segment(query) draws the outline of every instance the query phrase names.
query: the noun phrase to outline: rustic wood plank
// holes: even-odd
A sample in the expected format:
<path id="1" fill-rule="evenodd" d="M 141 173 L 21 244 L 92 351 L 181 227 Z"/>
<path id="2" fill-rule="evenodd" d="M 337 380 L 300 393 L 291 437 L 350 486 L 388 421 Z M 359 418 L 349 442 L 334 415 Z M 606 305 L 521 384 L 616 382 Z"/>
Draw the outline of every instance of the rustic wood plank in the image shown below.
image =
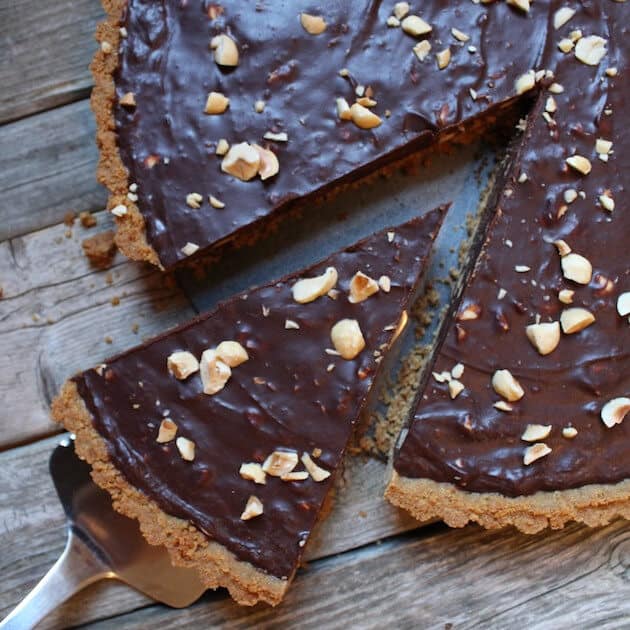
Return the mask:
<path id="1" fill-rule="evenodd" d="M 16 2 L 0 0 L 0 41 L 2 45 L 2 55 L 0 63 L 0 123 L 12 120 L 73 101 L 86 96 L 92 83 L 88 65 L 96 46 L 93 36 L 96 23 L 103 17 L 103 11 L 98 0 L 57 0 L 51 3 L 44 0 L 23 0 Z"/>
<path id="2" fill-rule="evenodd" d="M 106 190 L 96 183 L 95 174 L 98 155 L 94 139 L 95 125 L 87 100 L 76 103 L 20 121 L 0 127 L 0 210 L 3 219 L 0 225 L 0 241 L 17 236 L 61 222 L 66 212 L 103 209 L 106 201 Z"/>
<path id="3" fill-rule="evenodd" d="M 0 618 L 15 606 L 60 555 L 65 541 L 64 517 L 48 473 L 48 459 L 59 438 L 54 437 L 0 453 L 0 595 Z M 322 525 L 309 545 L 307 557 L 311 559 L 327 556 L 364 545 L 380 538 L 417 527 L 417 523 L 404 513 L 390 505 L 382 499 L 385 465 L 381 462 L 361 457 L 349 457 L 343 478 L 339 480 L 332 514 Z M 58 628 L 116 615 L 147 605 L 147 598 L 113 581 L 99 584 L 77 596 L 48 621 L 45 627 Z M 224 598 L 221 593 L 209 597 Z"/>
<path id="4" fill-rule="evenodd" d="M 0 284 L 4 296 L 0 303 L 0 369 L 5 376 L 0 382 L 0 399 L 3 403 L 0 413 L 0 449 L 57 430 L 49 419 L 48 405 L 64 380 L 76 371 L 90 367 L 114 353 L 139 343 L 143 337 L 151 336 L 190 317 L 193 311 L 185 297 L 166 276 L 147 266 L 129 262 L 118 254 L 110 271 L 95 271 L 83 254 L 81 244 L 83 238 L 112 226 L 110 217 L 104 211 L 98 215 L 99 226 L 88 230 L 77 224 L 70 230 L 71 238 L 66 237 L 69 228 L 63 224 L 0 243 Z M 121 301 L 117 307 L 111 303 L 116 297 Z"/>
<path id="5" fill-rule="evenodd" d="M 284 602 L 275 609 L 259 606 L 249 609 L 236 607 L 227 597 L 207 596 L 187 609 L 178 611 L 155 605 L 90 627 L 95 628 L 115 627 L 119 630 L 128 630 L 158 627 L 165 630 L 183 627 L 262 628 L 410 628 L 502 629 L 512 627 L 533 629 L 564 628 L 628 628 L 630 602 L 626 596 L 630 563 L 630 524 L 619 521 L 607 527 L 593 530 L 575 525 L 561 532 L 549 532 L 530 537 L 510 531 L 490 532 L 472 526 L 461 530 L 434 529 L 428 534 L 418 529 L 411 534 L 315 563 L 300 573 Z"/>

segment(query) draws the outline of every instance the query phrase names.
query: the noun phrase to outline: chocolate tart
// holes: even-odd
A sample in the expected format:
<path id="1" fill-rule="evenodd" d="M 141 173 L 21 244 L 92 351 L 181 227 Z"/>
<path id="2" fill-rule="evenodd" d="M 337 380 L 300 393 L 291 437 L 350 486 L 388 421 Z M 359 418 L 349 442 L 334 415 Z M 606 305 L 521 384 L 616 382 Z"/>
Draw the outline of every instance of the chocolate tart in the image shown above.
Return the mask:
<path id="1" fill-rule="evenodd" d="M 148 542 L 167 546 L 175 564 L 196 567 L 207 588 L 226 586 L 237 602 L 250 605 L 260 601 L 279 603 L 296 571 L 310 534 L 317 521 L 375 380 L 384 369 L 385 358 L 406 320 L 405 314 L 417 291 L 445 209 L 438 209 L 407 223 L 376 234 L 305 270 L 224 301 L 213 311 L 68 380 L 53 405 L 53 417 L 76 435 L 77 454 L 92 465 L 94 481 L 111 493 L 117 511 L 137 519 Z"/>
<path id="2" fill-rule="evenodd" d="M 597 526 L 619 515 L 630 518 L 630 420 L 623 418 L 630 410 L 630 259 L 627 245 L 630 223 L 626 194 L 630 181 L 630 158 L 622 149 L 630 139 L 626 116 L 630 114 L 626 76 L 630 63 L 625 4 L 603 2 L 535 4 L 548 14 L 548 19 L 536 18 L 545 43 L 536 66 L 546 74 L 510 164 L 510 173 L 489 226 L 480 256 L 454 309 L 415 406 L 414 414 L 396 449 L 387 497 L 420 519 L 440 518 L 455 527 L 474 520 L 486 527 L 513 525 L 528 533 L 549 526 L 556 528 L 574 520 Z M 518 47 L 533 45 L 525 36 Z M 515 15 L 509 20 L 528 21 Z"/>
<path id="3" fill-rule="evenodd" d="M 411 14 L 399 20 L 391 14 L 394 3 L 359 0 L 320 4 L 279 0 L 260 2 L 182 2 L 178 0 L 104 0 L 108 18 L 96 31 L 100 48 L 92 63 L 95 85 L 92 97 L 100 156 L 98 179 L 110 189 L 109 208 L 116 214 L 118 247 L 128 256 L 168 268 L 226 244 L 243 247 L 277 224 L 289 211 L 313 210 L 310 202 L 436 143 L 465 142 L 504 119 L 511 120 L 515 105 L 528 100 L 528 92 L 516 87 L 520 76 L 538 66 L 548 32 L 548 3 L 534 2 L 528 16 L 501 2 L 486 6 L 466 0 L 424 2 L 421 16 L 432 30 L 416 36 Z M 265 170 L 256 175 L 254 145 L 266 150 Z M 228 145 L 241 155 L 241 162 L 224 153 Z M 400 26 L 388 25 L 393 17 Z"/>

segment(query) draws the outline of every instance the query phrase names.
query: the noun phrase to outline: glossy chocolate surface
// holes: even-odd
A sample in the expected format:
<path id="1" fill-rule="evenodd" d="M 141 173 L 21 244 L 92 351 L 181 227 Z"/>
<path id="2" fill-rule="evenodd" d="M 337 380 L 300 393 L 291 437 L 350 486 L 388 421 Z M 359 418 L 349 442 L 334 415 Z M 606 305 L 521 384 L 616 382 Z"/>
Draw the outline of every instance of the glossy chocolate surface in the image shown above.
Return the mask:
<path id="1" fill-rule="evenodd" d="M 406 440 L 395 456 L 395 468 L 403 476 L 453 483 L 467 490 L 516 496 L 599 483 L 614 483 L 630 478 L 630 419 L 609 429 L 600 418 L 601 407 L 610 399 L 630 395 L 630 326 L 627 317 L 621 317 L 615 308 L 618 295 L 630 290 L 629 217 L 627 197 L 630 180 L 630 155 L 625 148 L 630 142 L 627 72 L 630 60 L 626 5 L 605 1 L 544 4 L 550 16 L 563 4 L 577 9 L 574 17 L 558 30 L 538 19 L 539 31 L 547 30 L 547 43 L 535 68 L 551 69 L 565 91 L 556 95 L 543 88 L 529 123 L 474 274 L 465 289 L 458 314 L 471 304 L 480 307 L 477 320 L 452 321 L 432 369 L 439 373 L 461 362 L 466 367 L 461 380 L 467 389 L 452 401 L 446 386 L 430 378 L 419 401 Z M 542 357 L 525 337 L 525 327 L 540 317 L 542 322 L 555 321 L 566 306 L 586 308 L 596 316 L 596 322 L 580 332 L 562 336 L 556 351 Z M 559 50 L 556 43 L 575 29 L 607 38 L 607 54 L 597 66 L 586 65 Z M 559 255 L 551 241 L 562 239 L 593 264 L 593 278 L 587 286 L 563 278 Z M 509 414 L 492 407 L 500 398 L 491 387 L 491 377 L 496 369 L 509 369 L 526 391 Z M 527 466 L 522 462 L 527 443 L 520 438 L 527 424 L 552 425 L 551 434 L 544 441 L 553 452 Z M 592 172 L 584 176 L 566 166 L 565 159 L 577 153 L 591 160 Z M 606 163 L 594 151 L 597 137 L 613 141 L 613 152 Z M 616 204 L 612 213 L 603 209 L 598 197 L 608 189 Z M 557 297 L 560 289 L 575 290 L 573 305 L 563 305 Z M 551 94 L 558 105 L 547 123 L 542 115 Z M 571 188 L 580 193 L 575 201 L 566 204 L 563 194 Z M 562 436 L 563 427 L 578 429 L 573 440 Z M 607 68 L 618 68 L 617 76 L 607 76 Z M 516 266 L 527 266 L 531 271 L 516 272 Z M 523 37 L 518 46 L 534 46 Z M 525 23 L 527 19 L 514 15 L 511 19 Z M 500 300 L 500 288 L 507 293 Z"/>
<path id="2" fill-rule="evenodd" d="M 277 0 L 214 3 L 176 0 L 130 0 L 123 22 L 128 34 L 121 42 L 116 83 L 117 97 L 133 91 L 137 104 L 135 108 L 116 107 L 115 114 L 119 147 L 131 183 L 138 183 L 138 206 L 146 220 L 147 238 L 166 268 L 186 257 L 180 250 L 189 240 L 205 249 L 268 216 L 294 198 L 303 198 L 339 180 L 346 180 L 375 168 L 393 154 L 432 142 L 439 130 L 464 122 L 513 96 L 516 77 L 537 64 L 546 38 L 547 3 L 534 1 L 527 19 L 501 1 L 490 6 L 464 0 L 423 2 L 421 16 L 434 27 L 429 37 L 415 38 L 386 24 L 394 3 L 357 0 L 330 3 Z M 245 141 L 270 147 L 278 156 L 280 173 L 264 182 L 257 178 L 246 183 L 220 171 L 221 158 L 215 155 L 216 143 L 223 137 L 231 144 Z M 337 117 L 336 97 L 345 97 L 351 105 L 358 85 L 372 88 L 376 114 L 383 120 L 380 127 L 367 131 Z M 225 32 L 236 41 L 241 58 L 237 68 L 218 67 L 208 46 L 212 37 Z M 204 115 L 205 98 L 210 90 L 224 93 L 231 101 L 223 115 Z M 301 27 L 299 15 L 303 11 L 324 16 L 328 26 L 324 34 L 312 36 Z M 429 40 L 433 50 L 422 63 L 412 51 L 419 39 Z M 435 53 L 449 47 L 452 57 L 447 69 L 438 70 Z M 186 194 L 199 192 L 205 201 L 198 210 L 186 205 Z M 270 142 L 262 138 L 267 131 L 286 132 L 289 142 Z M 206 198 L 210 193 L 226 204 L 220 211 L 210 206 Z M 454 27 L 471 36 L 468 42 L 458 41 L 450 31 Z M 208 18 L 209 6 L 220 4 L 223 10 L 215 20 Z M 255 101 L 265 101 L 264 112 L 254 113 Z M 151 168 L 145 166 L 151 155 L 161 160 Z M 350 72 L 347 79 L 338 74 L 344 67 Z"/>
<path id="3" fill-rule="evenodd" d="M 333 480 L 288 482 L 269 476 L 264 486 L 239 477 L 241 463 L 262 461 L 277 448 L 311 453 L 316 448 L 323 452 L 313 460 L 332 473 L 338 467 L 380 363 L 379 354 L 392 341 L 394 330 L 416 287 L 442 217 L 442 211 L 435 211 L 396 228 L 392 242 L 384 231 L 332 256 L 314 267 L 220 304 L 215 311 L 107 362 L 106 370 L 90 370 L 75 378 L 80 394 L 92 415 L 96 429 L 106 441 L 112 461 L 132 485 L 144 492 L 168 513 L 188 520 L 212 539 L 225 546 L 238 557 L 279 578 L 291 578 Z M 232 376 L 223 390 L 212 396 L 204 394 L 198 373 L 181 382 L 167 372 L 167 357 L 176 350 L 188 350 L 198 358 L 205 349 L 215 347 L 223 340 L 238 340 L 247 350 L 250 360 L 232 369 Z M 331 347 L 330 328 L 342 318 L 358 319 L 367 347 L 353 360 L 344 360 L 325 351 Z M 297 278 L 321 274 L 329 265 L 338 269 L 337 299 L 324 296 L 311 303 L 299 304 L 293 300 L 291 288 Z M 385 274 L 391 279 L 391 292 L 380 291 L 363 302 L 352 305 L 348 300 L 349 279 L 359 270 L 376 279 Z M 193 463 L 182 460 L 174 442 L 159 444 L 155 440 L 160 422 L 167 415 L 179 426 L 177 435 L 195 441 L 196 453 Z M 264 514 L 247 522 L 239 519 L 249 496 L 254 494 L 263 502 Z M 285 329 L 286 319 L 299 323 L 300 329 Z"/>

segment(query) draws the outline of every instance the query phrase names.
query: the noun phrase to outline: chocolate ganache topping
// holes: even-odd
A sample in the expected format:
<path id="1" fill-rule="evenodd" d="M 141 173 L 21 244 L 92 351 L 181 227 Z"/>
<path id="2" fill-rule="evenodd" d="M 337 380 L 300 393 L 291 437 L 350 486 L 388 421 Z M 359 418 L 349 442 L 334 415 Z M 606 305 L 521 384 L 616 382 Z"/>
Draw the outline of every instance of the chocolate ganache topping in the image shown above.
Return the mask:
<path id="1" fill-rule="evenodd" d="M 431 28 L 430 32 L 414 31 L 410 14 L 396 27 L 388 26 L 394 3 L 357 0 L 329 3 L 282 1 L 213 3 L 175 0 L 129 0 L 121 20 L 124 36 L 120 40 L 115 81 L 116 102 L 114 112 L 117 145 L 127 172 L 132 197 L 145 220 L 147 240 L 167 269 L 191 254 L 241 234 L 294 200 L 363 175 L 408 152 L 430 144 L 441 130 L 459 134 L 459 126 L 517 97 L 516 81 L 523 73 L 538 66 L 549 34 L 549 2 L 534 2 L 527 16 L 503 2 L 486 5 L 464 0 L 438 0 L 413 8 Z M 271 150 L 278 159 L 278 174 L 243 181 L 223 169 L 222 139 L 232 147 L 243 142 Z M 223 35 L 235 44 L 238 56 L 237 66 L 218 65 L 211 43 Z M 324 19 L 325 31 L 313 35 L 301 24 L 302 12 Z M 210 109 L 224 113 L 205 114 L 207 96 L 213 91 L 230 100 L 228 107 L 222 99 Z M 350 106 L 362 104 L 355 124 L 337 105 L 340 97 Z M 377 127 L 365 119 L 371 114 L 381 120 Z M 201 249 L 185 248 L 189 242 Z"/>
<path id="2" fill-rule="evenodd" d="M 312 267 L 222 303 L 214 311 L 74 378 L 97 430 L 106 442 L 111 460 L 129 482 L 156 502 L 164 512 L 187 520 L 239 558 L 278 578 L 291 578 L 335 475 L 319 481 L 312 476 L 292 482 L 268 475 L 264 486 L 238 474 L 242 463 L 261 463 L 276 450 L 310 454 L 316 465 L 331 474 L 337 469 L 386 350 L 393 342 L 402 313 L 409 307 L 443 215 L 440 209 L 390 230 L 378 233 Z M 199 372 L 179 380 L 167 369 L 167 358 L 177 351 L 188 351 L 197 358 L 226 339 L 236 341 L 245 349 L 249 359 L 233 368 L 230 379 L 216 394 L 204 394 Z M 332 266 L 339 277 L 333 291 L 307 303 L 297 303 L 291 290 L 299 278 L 319 276 Z M 356 320 L 366 345 L 354 358 L 343 358 L 334 348 L 341 347 L 330 335 L 334 324 L 345 319 Z M 194 458 L 186 462 L 175 439 L 158 443 L 159 426 L 166 417 L 177 425 L 177 436 L 194 442 Z M 359 271 L 380 283 L 364 301 L 349 301 L 350 280 Z M 262 502 L 263 514 L 245 521 L 240 517 L 251 494 Z M 303 471 L 302 463 L 294 470 Z"/>
<path id="3" fill-rule="evenodd" d="M 630 154 L 624 149 L 630 141 L 627 73 L 630 62 L 627 6 L 611 1 L 534 3 L 548 14 L 548 22 L 536 17 L 537 30 L 546 32 L 546 44 L 534 68 L 552 71 L 528 119 L 525 134 L 512 160 L 510 181 L 506 185 L 487 234 L 486 242 L 435 360 L 406 437 L 395 456 L 395 468 L 401 476 L 452 483 L 466 490 L 515 496 L 581 487 L 590 484 L 613 484 L 630 478 L 630 419 L 623 421 L 624 403 L 630 395 L 630 324 L 624 301 L 629 299 L 630 278 L 628 190 L 630 185 Z M 465 388 L 453 399 L 449 392 L 450 371 L 459 363 L 465 368 L 458 380 Z M 525 37 L 513 41 L 518 50 L 529 46 Z M 526 24 L 530 18 L 511 16 L 510 21 Z"/>

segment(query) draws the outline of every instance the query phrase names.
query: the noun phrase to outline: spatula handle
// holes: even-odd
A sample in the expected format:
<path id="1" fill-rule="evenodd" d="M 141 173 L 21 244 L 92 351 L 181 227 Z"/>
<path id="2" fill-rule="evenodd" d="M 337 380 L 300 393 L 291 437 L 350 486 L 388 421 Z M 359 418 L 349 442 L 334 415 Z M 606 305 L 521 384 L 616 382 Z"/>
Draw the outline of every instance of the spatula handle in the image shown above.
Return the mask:
<path id="1" fill-rule="evenodd" d="M 29 630 L 74 594 L 92 583 L 104 578 L 113 577 L 107 566 L 98 560 L 86 544 L 70 530 L 66 546 L 61 556 L 42 579 L 22 601 L 0 624 L 0 630 Z"/>

